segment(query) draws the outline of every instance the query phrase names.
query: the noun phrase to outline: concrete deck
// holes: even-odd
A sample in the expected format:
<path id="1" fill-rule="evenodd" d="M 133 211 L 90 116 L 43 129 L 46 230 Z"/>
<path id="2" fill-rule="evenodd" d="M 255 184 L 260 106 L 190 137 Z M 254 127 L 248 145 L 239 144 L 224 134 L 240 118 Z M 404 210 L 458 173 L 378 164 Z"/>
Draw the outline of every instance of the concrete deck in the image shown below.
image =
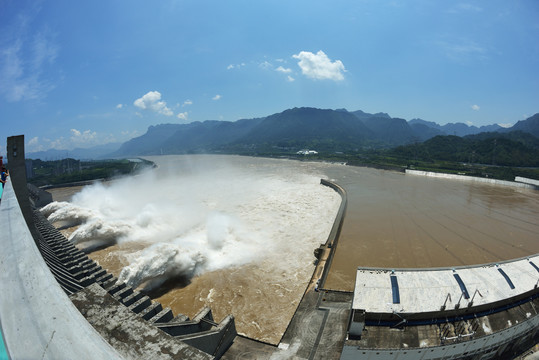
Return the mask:
<path id="1" fill-rule="evenodd" d="M 539 271 L 532 264 L 539 266 L 539 254 L 527 258 L 496 264 L 481 265 L 470 267 L 439 269 L 397 269 L 393 271 L 387 269 L 365 268 L 359 268 L 357 272 L 353 309 L 362 309 L 369 313 L 416 313 L 439 312 L 445 304 L 444 311 L 453 311 L 459 308 L 475 307 L 497 303 L 522 295 L 535 289 L 539 279 Z M 392 286 L 391 276 L 394 276 L 398 284 L 398 302 L 394 302 L 394 290 Z M 455 276 L 459 276 L 467 291 L 467 296 L 461 296 L 463 292 Z"/>

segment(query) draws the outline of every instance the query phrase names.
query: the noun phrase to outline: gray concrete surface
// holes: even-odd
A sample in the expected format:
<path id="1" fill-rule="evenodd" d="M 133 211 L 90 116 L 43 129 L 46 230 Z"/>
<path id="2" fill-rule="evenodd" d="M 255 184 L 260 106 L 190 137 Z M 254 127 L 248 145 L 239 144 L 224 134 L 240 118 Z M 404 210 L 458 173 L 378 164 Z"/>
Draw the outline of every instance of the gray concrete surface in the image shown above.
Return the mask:
<path id="1" fill-rule="evenodd" d="M 539 265 L 539 254 L 517 260 L 465 267 L 425 269 L 395 269 L 359 268 L 357 272 L 353 308 L 365 310 L 374 313 L 414 313 L 437 312 L 444 306 L 444 311 L 451 311 L 457 308 L 467 308 L 501 302 L 532 291 L 536 288 L 539 274 L 532 264 Z M 392 299 L 393 290 L 390 276 L 397 277 L 400 299 L 399 303 L 394 303 Z M 462 291 L 454 277 L 455 273 L 459 275 L 468 292 L 468 298 L 461 296 Z M 508 280 L 503 277 L 504 273 Z"/>
<path id="2" fill-rule="evenodd" d="M 167 334 L 135 314 L 122 304 L 99 285 L 93 284 L 70 296 L 73 303 L 79 310 L 90 324 L 126 359 L 181 359 L 204 360 L 214 359 L 212 356 L 185 343 Z"/>
<path id="3" fill-rule="evenodd" d="M 27 227 L 11 183 L 14 178 L 11 177 L 5 187 L 0 208 L 0 228 L 2 232 L 0 239 L 0 273 L 0 324 L 9 356 L 14 359 L 121 359 L 120 354 L 106 342 L 84 318 L 60 287 L 44 262 Z"/>

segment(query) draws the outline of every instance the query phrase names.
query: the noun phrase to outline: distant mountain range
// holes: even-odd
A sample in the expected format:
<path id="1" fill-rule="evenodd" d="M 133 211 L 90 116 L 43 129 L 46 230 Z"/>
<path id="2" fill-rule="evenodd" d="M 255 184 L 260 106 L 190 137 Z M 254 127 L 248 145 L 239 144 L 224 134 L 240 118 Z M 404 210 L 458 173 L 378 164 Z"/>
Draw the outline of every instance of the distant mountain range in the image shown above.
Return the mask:
<path id="1" fill-rule="evenodd" d="M 101 153 L 100 157 L 121 157 L 166 154 L 205 153 L 223 152 L 228 153 L 265 153 L 278 150 L 299 150 L 305 148 L 328 152 L 380 148 L 391 148 L 402 145 L 420 143 L 439 135 L 463 136 L 490 133 L 505 133 L 517 130 L 539 137 L 539 114 L 518 122 L 512 128 L 503 128 L 498 125 L 492 125 L 479 127 L 469 126 L 463 123 L 452 123 L 441 126 L 433 122 L 417 119 L 407 121 L 400 118 L 393 118 L 385 113 L 368 114 L 360 110 L 351 112 L 344 109 L 333 110 L 302 107 L 290 109 L 262 118 L 244 119 L 233 122 L 211 120 L 186 124 L 163 124 L 149 127 L 145 135 L 127 141 L 106 155 Z M 74 149 L 68 153 L 72 157 L 76 157 Z M 37 158 L 36 153 L 32 153 L 27 156 Z"/>

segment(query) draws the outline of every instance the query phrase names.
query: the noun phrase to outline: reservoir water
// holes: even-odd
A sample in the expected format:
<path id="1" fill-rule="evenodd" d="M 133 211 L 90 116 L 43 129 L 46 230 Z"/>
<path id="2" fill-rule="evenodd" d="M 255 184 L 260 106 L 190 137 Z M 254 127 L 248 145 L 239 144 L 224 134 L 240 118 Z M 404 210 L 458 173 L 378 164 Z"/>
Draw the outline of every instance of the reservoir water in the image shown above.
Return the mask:
<path id="1" fill-rule="evenodd" d="M 333 179 L 347 190 L 349 202 L 344 224 L 325 288 L 352 291 L 357 266 L 390 267 L 428 267 L 464 265 L 506 260 L 539 252 L 539 192 L 531 190 L 450 180 L 426 178 L 388 171 L 323 163 L 230 156 L 202 156 L 165 156 L 149 158 L 160 166 L 152 173 L 114 182 L 108 185 L 87 187 L 73 197 L 70 203 L 57 204 L 52 220 L 60 226 L 79 225 L 63 230 L 79 247 L 107 246 L 89 255 L 114 274 L 135 286 L 145 287 L 154 299 L 192 318 L 201 307 L 210 305 L 217 320 L 231 313 L 235 316 L 238 331 L 250 337 L 276 344 L 284 332 L 312 274 L 314 261 L 313 250 L 326 240 L 340 202 L 340 197 L 332 190 L 319 184 L 320 178 Z M 55 200 L 67 195 L 57 190 L 52 192 Z"/>

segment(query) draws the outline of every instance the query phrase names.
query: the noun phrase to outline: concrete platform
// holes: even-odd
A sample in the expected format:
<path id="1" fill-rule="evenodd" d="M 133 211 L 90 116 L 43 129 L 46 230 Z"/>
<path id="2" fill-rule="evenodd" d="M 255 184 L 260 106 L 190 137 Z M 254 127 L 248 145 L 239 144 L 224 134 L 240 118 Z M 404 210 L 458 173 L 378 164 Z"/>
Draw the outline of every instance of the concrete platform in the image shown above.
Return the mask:
<path id="1" fill-rule="evenodd" d="M 443 311 L 447 312 L 465 308 L 485 306 L 504 302 L 532 291 L 538 286 L 539 272 L 539 254 L 527 258 L 495 264 L 481 265 L 470 267 L 423 269 L 394 269 L 359 268 L 357 272 L 353 309 L 362 309 L 369 313 L 429 313 Z"/>

